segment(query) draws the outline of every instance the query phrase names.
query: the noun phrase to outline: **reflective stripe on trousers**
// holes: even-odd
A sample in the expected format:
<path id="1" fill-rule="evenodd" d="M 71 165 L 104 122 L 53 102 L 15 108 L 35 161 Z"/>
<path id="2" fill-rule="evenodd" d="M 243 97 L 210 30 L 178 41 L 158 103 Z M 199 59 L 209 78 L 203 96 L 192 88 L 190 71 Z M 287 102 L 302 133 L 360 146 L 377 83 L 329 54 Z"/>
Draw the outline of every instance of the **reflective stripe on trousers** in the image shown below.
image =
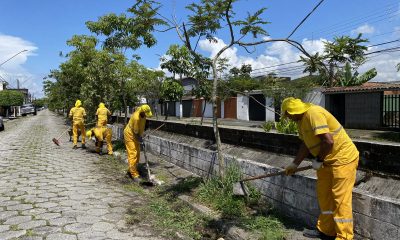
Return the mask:
<path id="1" fill-rule="evenodd" d="M 342 239 L 351 240 L 354 236 L 353 232 L 352 199 L 352 190 L 355 182 L 356 170 L 358 163 L 358 157 L 357 159 L 348 164 L 339 166 L 325 166 L 317 171 L 318 180 L 317 181 L 317 193 L 319 205 L 322 211 L 318 219 L 317 228 L 322 232 L 329 236 L 336 236 L 336 239 Z"/>

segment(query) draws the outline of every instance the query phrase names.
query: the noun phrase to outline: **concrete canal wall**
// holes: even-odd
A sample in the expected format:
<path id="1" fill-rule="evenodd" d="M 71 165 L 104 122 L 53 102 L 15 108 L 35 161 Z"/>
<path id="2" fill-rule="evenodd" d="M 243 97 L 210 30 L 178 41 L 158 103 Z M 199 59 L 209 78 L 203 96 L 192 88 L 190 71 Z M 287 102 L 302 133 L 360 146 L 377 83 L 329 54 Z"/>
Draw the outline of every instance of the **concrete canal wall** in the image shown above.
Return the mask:
<path id="1" fill-rule="evenodd" d="M 250 131 L 236 127 L 231 129 L 225 128 L 221 129 L 221 135 L 223 142 L 225 164 L 239 164 L 245 176 L 254 176 L 270 172 L 278 171 L 292 160 L 297 149 L 298 141 L 296 136 L 277 134 L 268 134 L 261 131 Z M 400 192 L 398 180 L 374 177 L 368 179 L 353 190 L 353 208 L 356 234 L 363 238 L 372 239 L 397 239 L 400 234 Z M 175 123 L 168 123 L 159 131 L 155 132 L 146 139 L 146 147 L 151 153 L 163 156 L 166 160 L 205 178 L 213 177 L 218 171 L 218 164 L 212 139 L 212 127 L 192 126 Z M 315 188 L 316 184 L 316 178 L 314 170 L 309 170 L 290 177 L 282 176 L 258 180 L 252 182 L 261 192 L 264 197 L 280 212 L 309 226 L 313 226 L 319 214 Z M 361 146 L 365 148 L 359 152 L 368 151 L 368 158 L 359 163 L 366 168 L 375 156 L 380 156 L 380 162 L 390 158 L 392 162 L 387 164 L 395 168 L 397 163 L 393 156 L 400 152 L 396 145 L 385 146 L 362 142 Z M 123 137 L 121 128 L 113 127 L 114 136 Z M 159 126 L 158 122 L 150 122 L 151 129 Z M 386 167 L 382 168 L 379 164 L 375 164 L 381 172 L 385 172 Z M 395 169 L 388 169 L 391 174 Z M 304 161 L 303 165 L 310 164 Z"/>

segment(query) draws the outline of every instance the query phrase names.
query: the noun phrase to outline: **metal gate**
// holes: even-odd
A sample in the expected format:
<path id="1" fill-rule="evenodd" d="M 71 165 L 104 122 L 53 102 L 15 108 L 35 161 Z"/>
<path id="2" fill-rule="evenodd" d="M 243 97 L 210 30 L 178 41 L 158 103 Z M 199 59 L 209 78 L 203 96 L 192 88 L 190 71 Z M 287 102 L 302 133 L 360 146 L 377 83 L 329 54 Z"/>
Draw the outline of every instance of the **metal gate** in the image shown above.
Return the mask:
<path id="1" fill-rule="evenodd" d="M 395 128 L 400 129 L 400 123 L 399 119 L 400 111 L 400 95 L 398 94 L 394 94 L 390 95 L 384 95 L 383 98 L 383 109 L 382 119 L 383 125 L 384 127 Z"/>

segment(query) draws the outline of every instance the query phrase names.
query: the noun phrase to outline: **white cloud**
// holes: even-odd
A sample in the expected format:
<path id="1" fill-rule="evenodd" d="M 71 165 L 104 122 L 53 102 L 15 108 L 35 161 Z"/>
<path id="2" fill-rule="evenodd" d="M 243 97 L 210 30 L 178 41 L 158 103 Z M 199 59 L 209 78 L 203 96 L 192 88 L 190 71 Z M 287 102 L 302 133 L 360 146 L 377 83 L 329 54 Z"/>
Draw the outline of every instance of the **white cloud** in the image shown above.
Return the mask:
<path id="1" fill-rule="evenodd" d="M 365 24 L 351 31 L 352 34 L 360 34 L 358 33 L 365 34 L 371 34 L 375 32 L 375 28 L 374 27 L 367 24 Z"/>
<path id="2" fill-rule="evenodd" d="M 32 43 L 19 37 L 2 34 L 0 32 L 0 79 L 5 80 L 9 83 L 11 87 L 17 87 L 17 78 L 20 82 L 20 88 L 28 88 L 29 92 L 35 96 L 35 97 L 39 97 L 43 96 L 42 89 L 42 78 L 28 72 L 23 66 L 28 60 L 28 57 L 37 55 L 34 52 L 39 49 Z M 28 51 L 20 52 L 24 50 Z"/>
<path id="3" fill-rule="evenodd" d="M 279 66 L 276 65 L 297 61 L 301 55 L 298 50 L 286 43 L 282 42 L 275 42 L 267 45 L 263 53 L 256 57 L 244 56 L 238 54 L 238 49 L 234 47 L 225 51 L 222 56 L 228 58 L 231 67 L 239 67 L 243 64 L 251 64 L 253 69 L 253 75 L 257 76 L 274 72 L 281 76 L 288 76 L 292 78 L 303 76 L 301 64 L 297 63 Z M 376 67 L 378 74 L 372 81 L 400 81 L 400 73 L 396 72 L 396 64 L 400 62 L 399 52 L 393 52 L 395 53 L 390 53 L 372 56 L 359 70 L 360 74 L 374 67 Z M 322 38 L 317 40 L 312 40 L 304 39 L 301 43 L 303 46 L 309 53 L 314 54 L 318 52 L 322 53 L 324 48 L 324 44 L 327 40 Z M 227 45 L 221 40 L 219 38 L 217 43 L 211 43 L 206 40 L 199 41 L 199 45 L 202 50 L 210 53 L 210 57 L 215 56 L 219 50 Z M 373 51 L 379 50 L 380 48 L 375 47 Z"/>

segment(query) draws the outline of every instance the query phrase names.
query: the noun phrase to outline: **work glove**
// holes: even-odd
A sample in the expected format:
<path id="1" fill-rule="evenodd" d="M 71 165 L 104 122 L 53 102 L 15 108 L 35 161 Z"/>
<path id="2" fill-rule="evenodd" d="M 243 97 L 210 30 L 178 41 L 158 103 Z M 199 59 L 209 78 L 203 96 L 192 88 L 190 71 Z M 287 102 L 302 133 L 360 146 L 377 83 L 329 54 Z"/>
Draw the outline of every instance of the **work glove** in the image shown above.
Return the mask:
<path id="1" fill-rule="evenodd" d="M 293 161 L 292 163 L 285 167 L 285 174 L 289 176 L 289 175 L 293 175 L 298 167 L 298 164 L 295 164 Z"/>
<path id="2" fill-rule="evenodd" d="M 316 158 L 312 160 L 312 166 L 314 170 L 318 170 L 321 169 L 321 168 L 323 164 L 323 160 L 322 160 L 318 157 L 316 157 Z"/>

